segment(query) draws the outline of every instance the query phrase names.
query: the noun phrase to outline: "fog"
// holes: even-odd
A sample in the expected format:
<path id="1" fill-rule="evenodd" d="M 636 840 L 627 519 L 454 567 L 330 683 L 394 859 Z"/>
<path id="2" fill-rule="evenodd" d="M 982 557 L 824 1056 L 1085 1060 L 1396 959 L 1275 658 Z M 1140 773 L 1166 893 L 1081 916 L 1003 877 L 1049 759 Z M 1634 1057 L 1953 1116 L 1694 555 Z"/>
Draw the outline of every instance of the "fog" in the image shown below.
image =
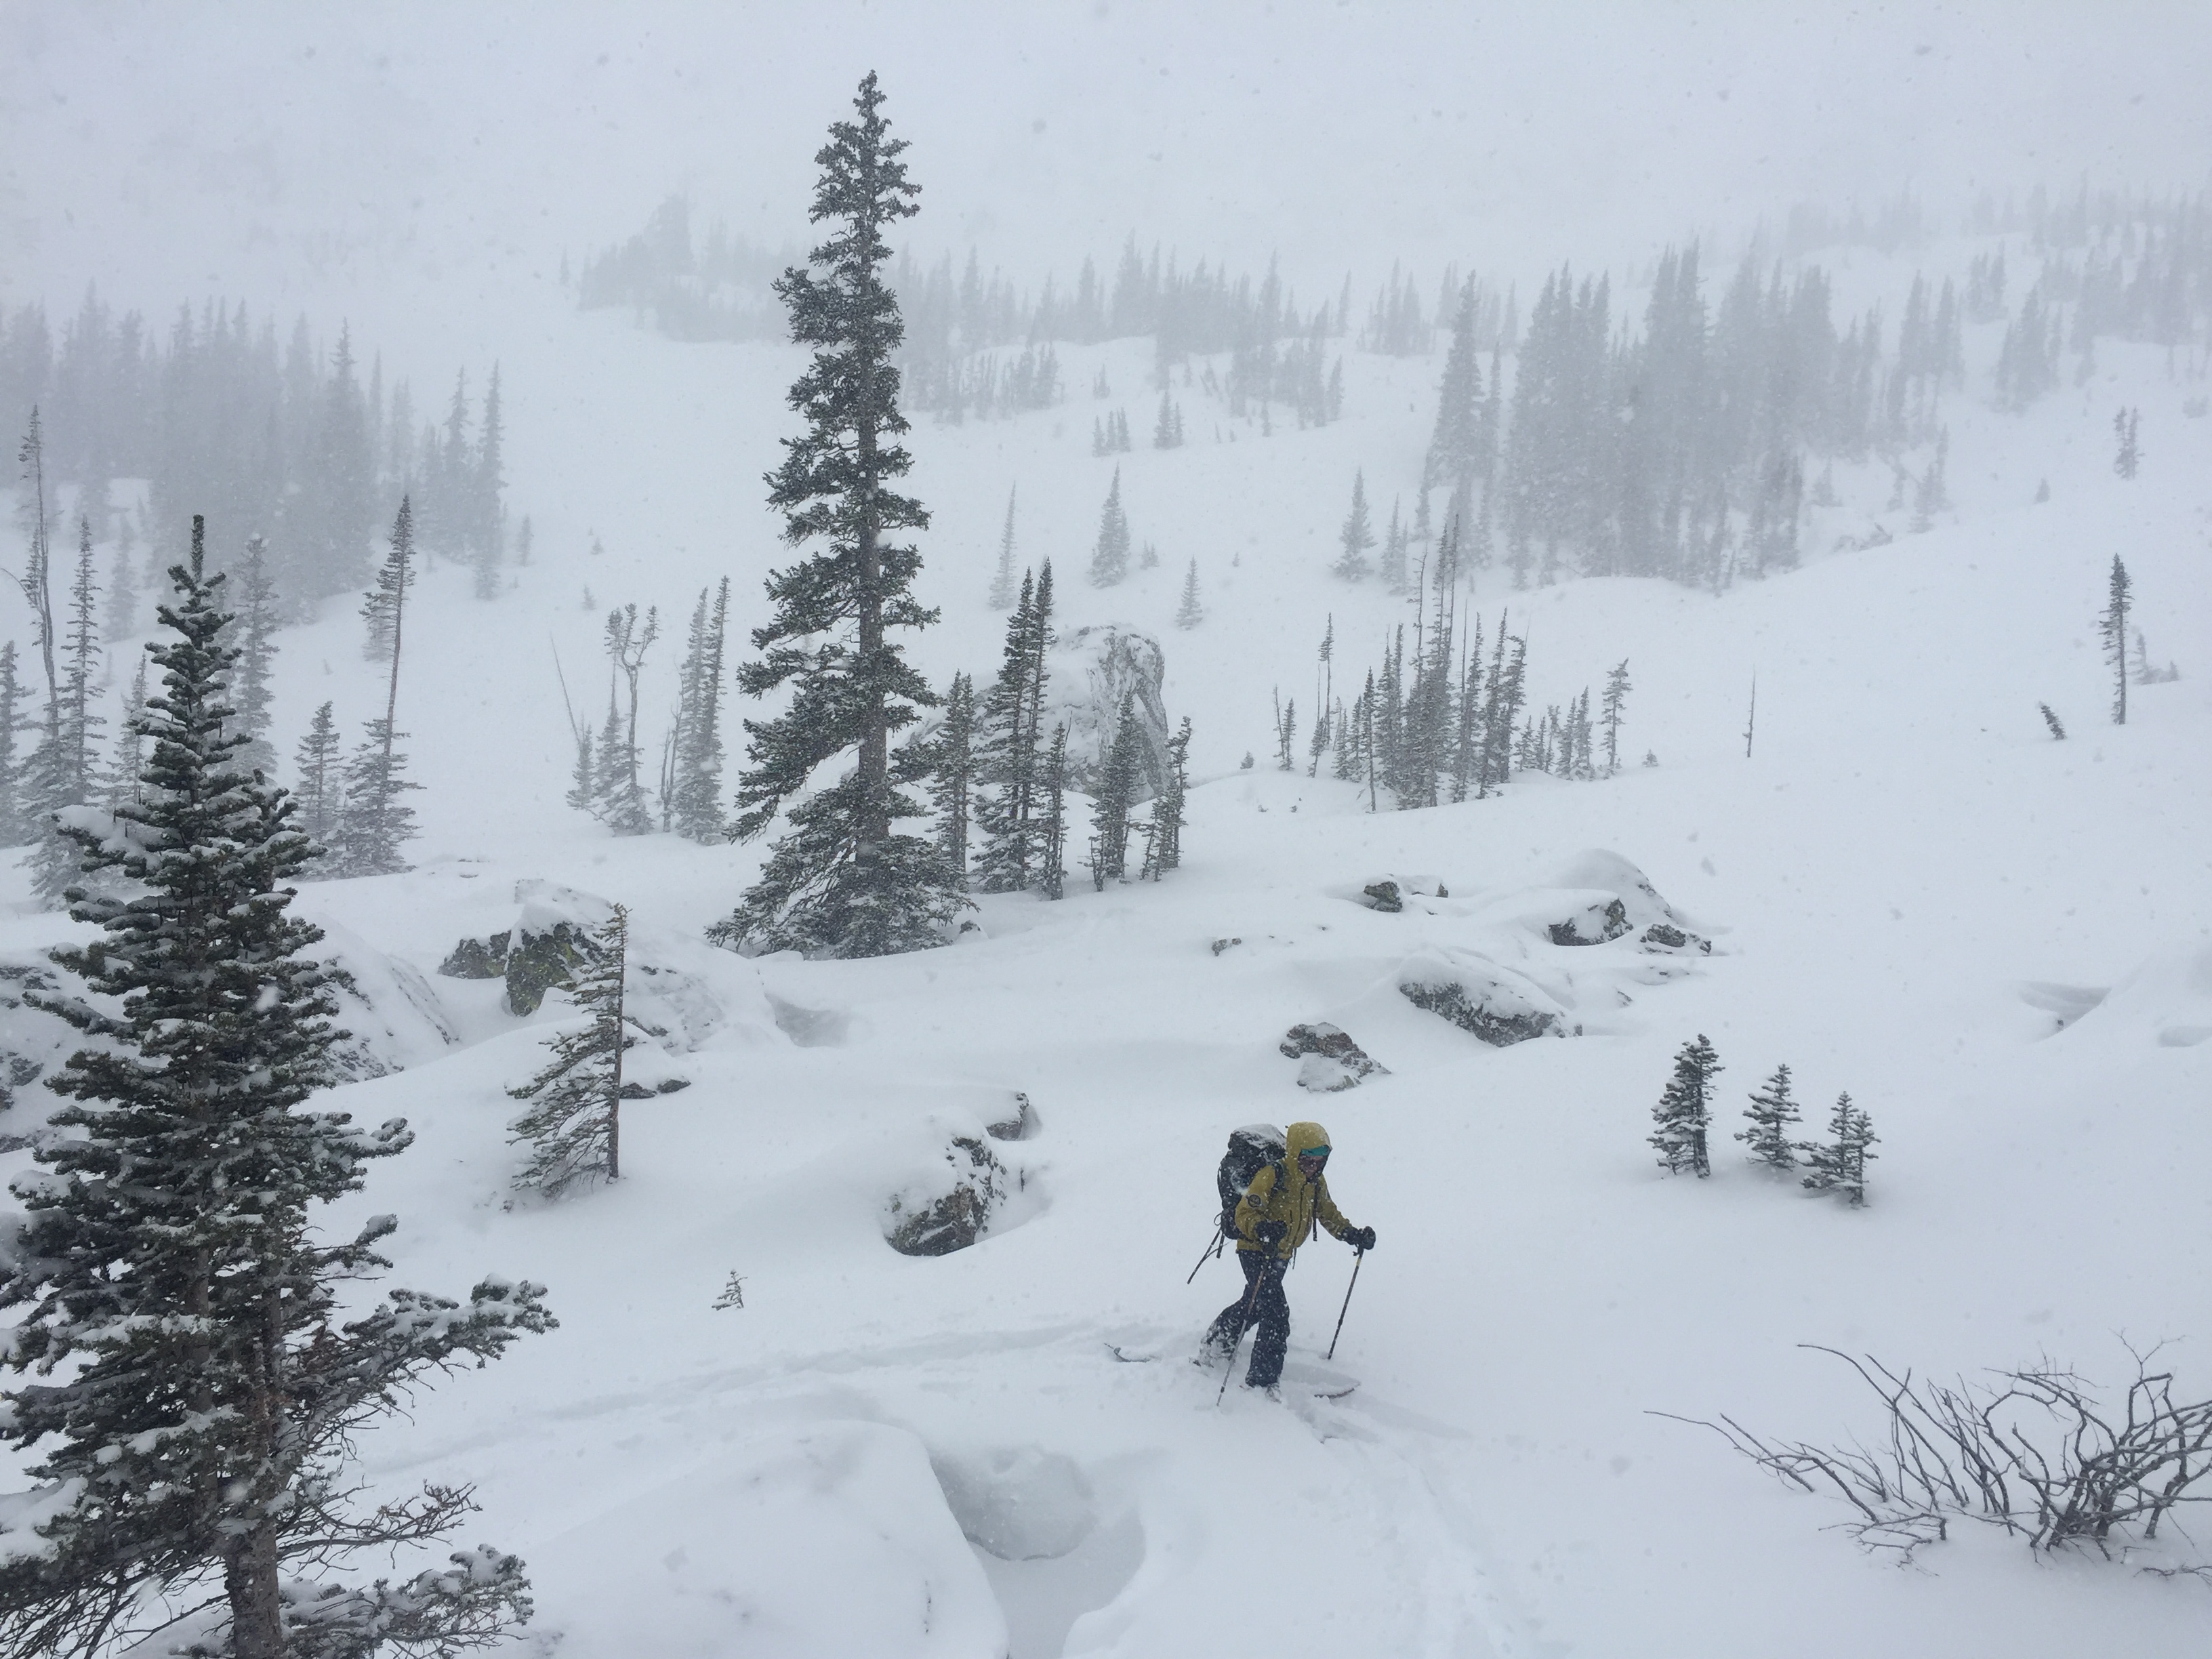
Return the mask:
<path id="1" fill-rule="evenodd" d="M 1113 253 L 1125 235 L 1249 267 L 1276 252 L 1293 279 L 1320 288 L 1401 257 L 1425 270 L 1449 259 L 1504 272 L 1645 257 L 1662 241 L 1701 232 L 1734 239 L 1808 199 L 1839 209 L 1913 193 L 1940 218 L 1982 190 L 2195 185 L 2212 149 L 2212 111 L 2201 94 L 2212 27 L 2191 3 L 1837 6 L 1599 4 L 1538 6 L 1042 4 L 733 6 L 126 4 L 13 0 L 0 14 L 0 301 L 64 302 L 90 281 L 122 303 L 165 307 L 184 292 L 250 294 L 259 302 L 417 280 L 461 287 L 617 240 L 672 191 L 772 246 L 800 234 L 812 150 L 862 71 L 878 70 L 926 196 L 911 237 L 918 253 L 967 248 L 1024 281 Z"/>

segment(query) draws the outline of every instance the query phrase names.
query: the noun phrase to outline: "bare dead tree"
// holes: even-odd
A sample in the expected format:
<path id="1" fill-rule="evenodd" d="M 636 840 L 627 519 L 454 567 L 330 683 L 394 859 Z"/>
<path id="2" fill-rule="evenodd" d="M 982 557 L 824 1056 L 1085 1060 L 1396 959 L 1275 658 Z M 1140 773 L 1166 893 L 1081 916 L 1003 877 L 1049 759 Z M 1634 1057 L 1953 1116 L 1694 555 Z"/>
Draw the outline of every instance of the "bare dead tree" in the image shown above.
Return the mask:
<path id="1" fill-rule="evenodd" d="M 1717 1422 L 1653 1413 L 1714 1430 L 1738 1452 L 1803 1492 L 1833 1491 L 1857 1514 L 1841 1528 L 1867 1549 L 1890 1549 L 1908 1560 L 1920 1547 L 1945 1539 L 1954 1517 L 1995 1524 L 2039 1553 L 2082 1545 L 2115 1559 L 2179 1534 L 2182 1506 L 2212 1502 L 2212 1400 L 2177 1401 L 2173 1374 L 2153 1367 L 2158 1350 L 2130 1351 L 2136 1376 L 2116 1401 L 2071 1369 L 2047 1360 L 2023 1369 L 1993 1371 L 1988 1382 L 1937 1382 L 1818 1345 L 1802 1345 L 1848 1364 L 1883 1404 L 1884 1439 L 1839 1447 L 1764 1438 L 1724 1414 Z M 2193 1573 L 2212 1580 L 2212 1562 L 2147 1565 L 2158 1574 Z"/>

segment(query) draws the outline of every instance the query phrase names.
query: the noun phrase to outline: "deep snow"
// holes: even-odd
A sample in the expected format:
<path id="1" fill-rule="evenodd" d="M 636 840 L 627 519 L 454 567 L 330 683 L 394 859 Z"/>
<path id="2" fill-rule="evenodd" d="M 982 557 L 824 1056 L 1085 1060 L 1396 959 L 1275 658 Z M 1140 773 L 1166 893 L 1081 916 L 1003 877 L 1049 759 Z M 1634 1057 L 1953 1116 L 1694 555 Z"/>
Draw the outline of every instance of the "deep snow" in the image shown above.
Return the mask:
<path id="1" fill-rule="evenodd" d="M 526 1022 L 500 1012 L 496 984 L 428 978 L 455 1042 L 408 1026 L 401 1073 L 349 1085 L 337 1102 L 365 1120 L 406 1115 L 421 1139 L 330 1223 L 395 1210 L 396 1281 L 453 1293 L 489 1270 L 544 1281 L 562 1328 L 434 1391 L 363 1445 L 373 1480 L 474 1482 L 481 1535 L 525 1555 L 563 1656 L 977 1655 L 1277 1653 L 1491 1656 L 2201 1653 L 2212 1622 L 2205 1589 L 2075 1556 L 2045 1562 L 1972 1528 L 1902 1572 L 1829 1533 L 1838 1506 L 1784 1490 L 1662 1410 L 1826 1440 L 1869 1425 L 1822 1342 L 1942 1374 L 2056 1355 L 2113 1380 L 2131 1340 L 2169 1339 L 2184 1377 L 2212 1392 L 2212 568 L 2205 555 L 2212 441 L 2154 354 L 2103 345 L 2104 379 L 2015 417 L 1954 404 L 1951 522 L 1716 598 L 1645 581 L 1582 581 L 1522 595 L 1485 572 L 1474 603 L 1527 624 L 1538 708 L 1632 662 L 1627 754 L 1661 761 L 1594 785 L 1523 777 L 1499 800 L 1374 817 L 1352 787 L 1268 770 L 1269 688 L 1306 700 L 1324 616 L 1336 615 L 1340 670 L 1374 658 L 1397 603 L 1325 575 L 1356 465 L 1381 510 L 1418 475 L 1437 363 L 1348 358 L 1348 419 L 1263 440 L 1186 392 L 1187 449 L 1093 459 L 1086 389 L 1102 362 L 1139 431 L 1150 424 L 1142 343 L 1062 352 L 1068 404 L 1018 421 L 916 429 L 915 490 L 935 512 L 921 592 L 946 615 L 914 648 L 933 678 L 995 667 L 1000 621 L 984 607 L 1007 486 L 1021 484 L 1020 556 L 1055 559 L 1064 628 L 1128 621 L 1163 638 L 1169 712 L 1198 729 L 1186 867 L 1164 884 L 980 902 L 980 938 L 885 962 L 744 961 L 700 944 L 763 850 L 614 839 L 560 805 L 569 754 L 548 636 L 575 685 L 593 685 L 599 614 L 632 599 L 680 620 L 702 583 L 733 576 L 733 633 L 758 621 L 773 529 L 760 502 L 793 352 L 675 344 L 567 305 L 550 284 L 461 321 L 505 368 L 514 503 L 536 518 L 538 560 L 489 606 L 451 564 L 426 575 L 401 694 L 427 828 L 410 875 L 311 886 L 301 906 L 426 976 L 459 939 L 509 926 L 521 881 L 551 880 L 633 908 L 640 955 L 687 975 L 717 1011 L 666 1062 L 691 1088 L 625 1107 L 623 1182 L 553 1206 L 509 1200 L 507 1086 L 529 1075 L 558 1000 Z M 1312 1115 L 1330 1128 L 1338 1201 L 1378 1232 L 1336 1355 L 1350 1397 L 1259 1401 L 1182 1362 L 1235 1278 L 1218 1262 L 1182 1282 L 1211 1225 L 1212 1164 L 1231 1127 Z M 883 1244 L 884 1201 L 1023 1091 L 1042 1129 L 1002 1152 L 1025 1184 L 1001 1224 L 972 1251 L 908 1260 Z M 1728 1141 L 1744 1096 L 1787 1060 L 1813 1130 L 1848 1089 L 1882 1137 L 1863 1212 L 1763 1179 Z M 1716 947 L 1682 957 L 1552 945 L 1539 925 L 1596 852 L 1632 863 Z M 1397 994 L 1407 971 L 1477 953 L 1507 964 L 1571 1013 L 1583 1034 L 1492 1051 Z M 1643 1139 L 1674 1048 L 1702 1030 L 1726 1063 L 1712 1181 L 1663 1176 Z M 371 712 L 349 606 L 281 636 L 279 750 L 326 696 L 349 721 Z M 2132 570 L 2153 653 L 2185 678 L 2133 690 L 2130 725 L 2111 727 L 2092 622 L 2114 551 Z M 1390 1073 L 1316 1099 L 1273 1045 L 1293 1022 L 1346 1027 Z M 1103 596 L 1080 580 L 1108 476 L 1120 464 L 1134 536 L 1159 543 L 1162 566 Z M 1293 1382 L 1327 1344 L 1352 1258 L 1324 1239 L 1291 1275 Z M 1441 879 L 1450 893 L 1385 916 L 1354 901 L 1382 874 Z M 2144 407 L 2143 476 L 2110 476 L 2109 408 Z M 1888 487 L 1870 468 L 1808 545 L 1858 527 Z M 1190 635 L 1167 626 L 1192 556 L 1211 618 Z M 68 929 L 18 907 L 0 933 L 10 957 Z M 676 652 L 663 645 L 647 684 L 667 704 Z M 711 1306 L 736 1272 L 745 1306 Z M 1741 736 L 1755 670 L 1757 743 Z"/>

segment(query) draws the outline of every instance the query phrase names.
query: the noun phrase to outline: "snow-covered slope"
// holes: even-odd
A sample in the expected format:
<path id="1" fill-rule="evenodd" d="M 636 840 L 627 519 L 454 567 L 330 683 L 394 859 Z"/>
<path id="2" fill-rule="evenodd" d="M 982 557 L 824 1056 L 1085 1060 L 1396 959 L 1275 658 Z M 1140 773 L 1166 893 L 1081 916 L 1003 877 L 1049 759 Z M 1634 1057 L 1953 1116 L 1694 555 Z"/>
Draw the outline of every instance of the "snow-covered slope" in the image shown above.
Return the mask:
<path id="1" fill-rule="evenodd" d="M 1009 422 L 915 431 L 915 491 L 936 512 L 921 590 L 945 617 L 914 649 L 934 678 L 994 668 L 1000 620 L 984 606 L 1008 487 L 1020 484 L 1019 555 L 1060 571 L 1063 628 L 1127 622 L 1164 640 L 1168 711 L 1198 730 L 1185 868 L 1164 883 L 980 902 L 980 932 L 945 950 L 876 962 L 743 961 L 699 943 L 757 868 L 762 849 L 611 838 L 560 805 L 570 749 L 549 644 L 594 708 L 599 617 L 630 599 L 675 616 L 724 573 L 747 626 L 775 550 L 757 478 L 774 461 L 791 352 L 668 343 L 606 315 L 576 317 L 549 285 L 469 324 L 507 375 L 514 499 L 536 514 L 538 558 L 488 605 L 450 566 L 428 574 L 402 693 L 427 830 L 410 875 L 312 889 L 385 1024 L 383 1075 L 338 1096 L 358 1118 L 410 1117 L 421 1139 L 348 1208 L 399 1213 L 397 1281 L 453 1292 L 491 1270 L 544 1281 L 562 1328 L 434 1391 L 362 1447 L 372 1480 L 474 1482 L 483 1536 L 526 1555 L 564 1656 L 1111 1654 L 1806 1656 L 1948 1652 L 2197 1654 L 2208 1628 L 2203 1587 L 1968 1534 L 1899 1573 L 1829 1533 L 1838 1506 L 1779 1487 L 1665 1411 L 1834 1440 L 1872 1425 L 1820 1342 L 1946 1374 L 2056 1355 L 2107 1381 L 2160 1338 L 2184 1377 L 2212 1392 L 2212 568 L 2205 551 L 2212 439 L 2154 359 L 2105 349 L 2106 380 L 2018 417 L 1954 411 L 1954 523 L 1715 598 L 1651 582 L 1584 581 L 1521 595 L 1486 572 L 1473 602 L 1527 626 L 1539 708 L 1631 661 L 1628 753 L 1660 761 L 1595 784 L 1522 777 L 1500 800 L 1375 817 L 1352 787 L 1268 769 L 1271 687 L 1308 698 L 1315 643 L 1334 612 L 1343 663 L 1370 660 L 1405 607 L 1325 574 L 1357 465 L 1382 514 L 1419 473 L 1434 365 L 1352 358 L 1347 421 L 1263 439 L 1189 395 L 1188 448 L 1092 458 L 1090 416 L 1121 404 L 1147 424 L 1141 342 L 1066 354 L 1071 388 L 1105 368 L 1117 395 Z M 490 983 L 434 976 L 454 942 L 509 927 L 523 882 L 552 882 L 632 907 L 641 952 L 684 984 L 666 1064 L 693 1086 L 626 1107 L 622 1182 L 553 1206 L 512 1200 L 505 1125 L 559 1002 L 517 1020 Z M 1315 1115 L 1329 1128 L 1338 1200 L 1381 1237 L 1324 1366 L 1352 1257 L 1323 1240 L 1291 1275 L 1293 1385 L 1278 1407 L 1184 1363 L 1237 1278 L 1215 1261 L 1183 1282 L 1211 1227 L 1212 1166 L 1231 1127 Z M 1869 1207 L 1854 1212 L 1755 1173 L 1724 1139 L 1746 1093 L 1786 1060 L 1816 1121 L 1848 1089 L 1881 1136 Z M 981 1245 L 931 1259 L 885 1248 L 884 1206 L 1024 1092 L 1038 1131 L 1000 1149 L 1018 1192 Z M 1726 1065 L 1713 1180 L 1665 1177 L 1644 1142 L 1674 1049 L 1702 1031 Z M 1580 1032 L 1495 1049 L 1407 1000 L 1400 985 L 1491 965 Z M 2092 623 L 2115 551 L 2133 573 L 2154 653 L 2185 677 L 2134 690 L 2129 725 L 2111 727 Z M 1636 869 L 1713 951 L 1554 944 L 1547 927 Z M 323 699 L 369 711 L 352 616 L 281 637 L 279 747 Z M 1307 1096 L 1275 1045 L 1292 1023 L 1337 1023 L 1389 1069 L 1343 1094 Z M 1161 565 L 1102 595 L 1080 576 L 1112 468 Z M 2144 474 L 2112 478 L 2103 435 L 2115 402 L 2145 409 Z M 1168 625 L 1191 557 L 1211 616 L 1187 635 Z M 0 940 L 14 961 L 69 925 L 21 913 Z M 1357 902 L 1384 875 L 1413 890 L 1395 915 Z M 662 647 L 648 695 L 672 701 L 673 653 Z M 1863 510 L 1887 476 L 1838 481 Z"/>

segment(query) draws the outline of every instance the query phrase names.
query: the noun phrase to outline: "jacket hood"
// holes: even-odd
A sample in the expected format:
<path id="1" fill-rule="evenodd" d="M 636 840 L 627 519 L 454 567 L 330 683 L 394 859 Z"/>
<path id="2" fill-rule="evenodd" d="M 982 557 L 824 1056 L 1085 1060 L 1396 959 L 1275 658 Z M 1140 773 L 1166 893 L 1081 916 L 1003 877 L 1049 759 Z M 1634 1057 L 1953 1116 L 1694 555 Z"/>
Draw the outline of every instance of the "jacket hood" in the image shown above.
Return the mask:
<path id="1" fill-rule="evenodd" d="M 1308 1151 L 1317 1146 L 1325 1146 L 1330 1144 L 1327 1131 L 1316 1121 L 1301 1121 L 1290 1124 L 1285 1133 L 1286 1159 L 1293 1168 L 1296 1159 Z"/>

